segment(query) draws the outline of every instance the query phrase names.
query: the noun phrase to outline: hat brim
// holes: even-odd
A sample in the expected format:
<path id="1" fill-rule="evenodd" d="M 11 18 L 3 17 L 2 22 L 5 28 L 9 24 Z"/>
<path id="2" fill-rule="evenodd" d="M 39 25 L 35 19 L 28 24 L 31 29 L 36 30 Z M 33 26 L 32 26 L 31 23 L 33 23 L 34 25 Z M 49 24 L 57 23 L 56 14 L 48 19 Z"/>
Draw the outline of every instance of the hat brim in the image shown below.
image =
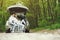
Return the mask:
<path id="1" fill-rule="evenodd" d="M 26 12 L 28 10 L 20 7 L 12 7 L 11 9 L 10 7 L 8 11 L 11 12 Z"/>

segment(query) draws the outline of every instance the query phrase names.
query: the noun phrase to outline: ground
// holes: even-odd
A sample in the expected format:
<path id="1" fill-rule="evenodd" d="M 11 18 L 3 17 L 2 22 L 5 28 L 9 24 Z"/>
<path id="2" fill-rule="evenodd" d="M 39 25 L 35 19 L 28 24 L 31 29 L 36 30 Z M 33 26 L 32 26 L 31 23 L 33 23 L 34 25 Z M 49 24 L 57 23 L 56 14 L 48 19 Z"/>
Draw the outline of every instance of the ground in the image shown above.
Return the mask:
<path id="1" fill-rule="evenodd" d="M 34 30 L 30 30 L 31 33 L 48 33 L 57 34 L 55 33 L 60 34 L 60 29 L 56 29 L 54 30 L 40 30 L 36 31 Z"/>
<path id="2" fill-rule="evenodd" d="M 60 40 L 60 35 L 58 34 L 47 34 L 45 33 L 46 34 L 42 33 L 28 33 L 30 34 L 26 33 L 6 33 L 8 34 L 4 33 L 0 33 L 0 40 Z"/>
<path id="3" fill-rule="evenodd" d="M 0 40 L 60 40 L 60 29 L 56 30 L 50 30 L 52 31 L 47 30 L 43 30 L 32 33 L 33 32 L 29 33 L 0 33 Z"/>

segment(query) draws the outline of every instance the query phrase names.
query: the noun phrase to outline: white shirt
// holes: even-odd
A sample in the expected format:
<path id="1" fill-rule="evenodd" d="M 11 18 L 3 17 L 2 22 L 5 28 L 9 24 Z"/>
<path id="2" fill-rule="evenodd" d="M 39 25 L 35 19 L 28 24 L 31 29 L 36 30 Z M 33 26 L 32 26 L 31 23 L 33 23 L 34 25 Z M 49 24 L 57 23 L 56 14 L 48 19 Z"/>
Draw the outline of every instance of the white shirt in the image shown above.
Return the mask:
<path id="1" fill-rule="evenodd" d="M 13 32 L 23 32 L 23 30 L 25 30 L 26 26 L 28 26 L 29 25 L 28 21 L 26 22 L 24 20 L 21 21 L 15 18 L 14 16 L 11 15 L 6 23 L 6 28 L 10 28 L 12 30 L 12 34 Z M 24 23 L 24 24 L 21 23 Z M 26 24 L 27 23 L 27 25 Z M 25 24 L 25 25 L 24 25 Z"/>

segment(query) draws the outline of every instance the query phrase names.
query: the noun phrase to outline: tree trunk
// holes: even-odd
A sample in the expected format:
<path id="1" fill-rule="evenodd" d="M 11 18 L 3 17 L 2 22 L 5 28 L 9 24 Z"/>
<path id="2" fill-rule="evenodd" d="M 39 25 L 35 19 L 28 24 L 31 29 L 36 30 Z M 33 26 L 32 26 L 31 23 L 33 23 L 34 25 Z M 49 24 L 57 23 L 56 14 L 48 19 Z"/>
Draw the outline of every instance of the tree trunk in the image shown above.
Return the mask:
<path id="1" fill-rule="evenodd" d="M 46 19 L 46 9 L 44 5 L 45 5 L 44 2 L 46 0 L 42 0 L 43 9 L 44 19 Z"/>

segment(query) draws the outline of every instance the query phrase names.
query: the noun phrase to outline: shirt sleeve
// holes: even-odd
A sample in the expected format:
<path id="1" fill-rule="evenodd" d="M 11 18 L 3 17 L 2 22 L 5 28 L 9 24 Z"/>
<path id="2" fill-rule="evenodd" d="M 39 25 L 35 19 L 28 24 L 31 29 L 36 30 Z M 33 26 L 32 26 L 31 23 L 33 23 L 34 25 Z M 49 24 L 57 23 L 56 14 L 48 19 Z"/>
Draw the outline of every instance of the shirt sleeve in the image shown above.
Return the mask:
<path id="1" fill-rule="evenodd" d="M 9 29 L 10 28 L 9 21 L 7 21 L 5 27 L 6 25 L 6 29 Z"/>
<path id="2" fill-rule="evenodd" d="M 29 23 L 27 19 L 25 23 L 26 24 L 26 28 L 29 29 Z"/>

